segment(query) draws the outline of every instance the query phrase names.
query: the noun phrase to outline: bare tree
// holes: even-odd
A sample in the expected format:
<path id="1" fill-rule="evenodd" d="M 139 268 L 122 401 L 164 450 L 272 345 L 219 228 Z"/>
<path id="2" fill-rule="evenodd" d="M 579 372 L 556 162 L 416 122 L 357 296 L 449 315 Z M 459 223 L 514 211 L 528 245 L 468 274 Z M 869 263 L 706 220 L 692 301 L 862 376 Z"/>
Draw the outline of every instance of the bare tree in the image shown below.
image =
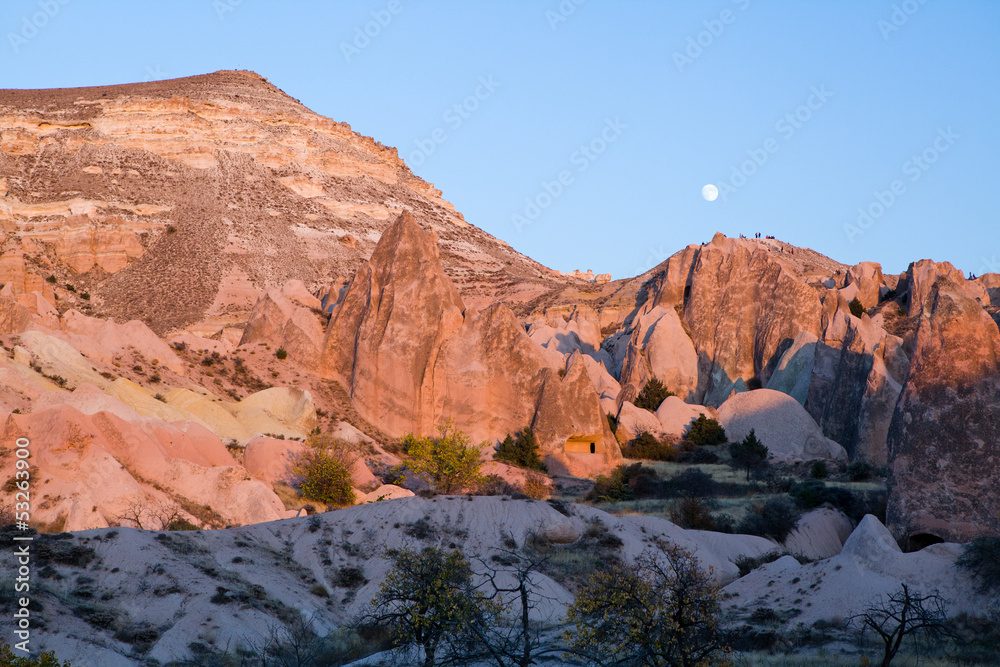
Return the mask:
<path id="1" fill-rule="evenodd" d="M 182 518 L 182 512 L 177 506 L 162 500 L 154 502 L 143 496 L 131 500 L 126 506 L 124 510 L 115 517 L 119 524 L 131 523 L 141 530 L 167 530 L 173 522 Z"/>
<path id="2" fill-rule="evenodd" d="M 862 613 L 851 617 L 850 621 L 859 623 L 863 631 L 872 631 L 880 637 L 884 644 L 882 667 L 888 667 L 898 652 L 905 636 L 921 634 L 926 637 L 956 637 L 955 633 L 948 627 L 945 609 L 946 600 L 936 593 L 921 595 L 914 593 L 905 582 L 900 591 L 889 594 L 872 605 Z"/>
<path id="3" fill-rule="evenodd" d="M 503 547 L 495 549 L 489 560 L 478 559 L 484 582 L 479 587 L 485 599 L 496 602 L 502 610 L 495 623 L 487 626 L 473 626 L 472 631 L 481 650 L 482 658 L 492 661 L 498 667 L 527 667 L 537 663 L 537 659 L 544 655 L 566 652 L 566 647 L 555 638 L 546 638 L 546 624 L 530 619 L 539 602 L 548 599 L 539 592 L 539 574 L 550 555 L 517 550 L 515 541 L 509 536 L 504 539 Z"/>

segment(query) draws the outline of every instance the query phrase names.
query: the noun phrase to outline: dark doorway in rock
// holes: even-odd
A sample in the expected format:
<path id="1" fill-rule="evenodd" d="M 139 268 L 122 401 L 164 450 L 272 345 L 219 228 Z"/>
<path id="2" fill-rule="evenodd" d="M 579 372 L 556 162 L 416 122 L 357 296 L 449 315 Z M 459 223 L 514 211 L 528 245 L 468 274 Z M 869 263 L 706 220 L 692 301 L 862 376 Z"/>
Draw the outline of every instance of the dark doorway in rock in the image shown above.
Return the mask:
<path id="1" fill-rule="evenodd" d="M 596 453 L 596 443 L 592 442 L 590 444 L 590 453 Z"/>
<path id="2" fill-rule="evenodd" d="M 914 552 L 919 551 L 933 544 L 943 543 L 945 539 L 933 534 L 924 532 L 916 533 L 910 535 L 907 541 L 907 552 Z"/>

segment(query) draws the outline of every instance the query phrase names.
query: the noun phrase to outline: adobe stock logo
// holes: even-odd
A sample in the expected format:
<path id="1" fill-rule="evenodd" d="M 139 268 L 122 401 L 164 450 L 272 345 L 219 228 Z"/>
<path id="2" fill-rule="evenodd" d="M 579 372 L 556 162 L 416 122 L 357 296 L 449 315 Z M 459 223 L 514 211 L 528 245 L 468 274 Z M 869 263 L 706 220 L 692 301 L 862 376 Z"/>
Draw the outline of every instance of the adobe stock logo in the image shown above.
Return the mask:
<path id="1" fill-rule="evenodd" d="M 447 109 L 442 116 L 442 120 L 454 131 L 458 130 L 485 101 L 489 99 L 502 84 L 494 79 L 493 75 L 480 77 L 476 88 L 460 102 Z M 442 126 L 432 130 L 426 138 L 415 140 L 416 149 L 407 156 L 406 161 L 411 168 L 423 165 L 429 157 L 435 153 L 438 147 L 446 142 L 450 138 L 448 133 Z"/>
<path id="2" fill-rule="evenodd" d="M 849 242 L 853 244 L 858 236 L 862 235 L 878 221 L 907 191 L 907 187 L 903 180 L 896 179 L 891 182 L 886 190 L 877 190 L 873 192 L 873 200 L 866 206 L 857 208 L 858 215 L 854 224 L 846 223 L 843 227 Z M 904 176 L 909 176 L 910 183 L 915 183 L 938 161 L 942 154 L 949 150 L 960 137 L 950 126 L 946 129 L 938 128 L 938 135 L 929 146 L 919 153 L 913 155 L 902 164 L 901 169 Z"/>
<path id="3" fill-rule="evenodd" d="M 7 37 L 12 49 L 16 53 L 33 38 L 60 12 L 61 8 L 69 4 L 72 0 L 39 0 L 38 5 L 39 10 L 28 16 L 21 16 L 21 28 L 18 33 L 8 32 Z"/>
<path id="4" fill-rule="evenodd" d="M 391 23 L 394 17 L 398 15 L 404 10 L 400 0 L 390 0 L 383 9 L 371 13 L 372 20 L 368 21 L 362 26 L 356 26 L 354 34 L 354 40 L 350 43 L 342 41 L 339 46 L 346 60 L 349 64 L 354 57 L 361 54 Z"/>
<path id="5" fill-rule="evenodd" d="M 671 55 L 679 73 L 683 73 L 685 67 L 690 66 L 706 52 L 725 31 L 727 26 L 732 25 L 738 19 L 738 14 L 730 9 L 723 9 L 716 18 L 704 20 L 701 24 L 706 28 L 694 35 L 688 36 L 684 52 L 676 51 Z M 745 11 L 750 5 L 750 0 L 731 0 L 741 11 Z"/>
<path id="6" fill-rule="evenodd" d="M 540 189 L 534 196 L 525 198 L 525 206 L 522 212 L 511 214 L 512 223 L 519 234 L 523 228 L 535 222 L 575 181 L 572 170 L 566 169 L 559 172 L 552 181 L 542 180 Z M 608 150 L 609 146 L 619 139 L 624 130 L 628 127 L 617 118 L 613 119 L 607 118 L 601 132 L 589 142 L 581 145 L 571 155 L 569 159 L 570 164 L 575 167 L 577 172 L 582 174 L 602 155 Z"/>
<path id="7" fill-rule="evenodd" d="M 770 136 L 760 147 L 747 150 L 748 159 L 732 167 L 730 179 L 721 181 L 718 185 L 719 194 L 723 201 L 743 187 L 758 170 L 765 165 L 773 154 L 777 153 L 781 146 L 780 140 Z M 828 101 L 834 94 L 824 85 L 810 87 L 810 94 L 804 103 L 777 120 L 774 126 L 775 131 L 779 133 L 784 141 L 790 140 Z"/>

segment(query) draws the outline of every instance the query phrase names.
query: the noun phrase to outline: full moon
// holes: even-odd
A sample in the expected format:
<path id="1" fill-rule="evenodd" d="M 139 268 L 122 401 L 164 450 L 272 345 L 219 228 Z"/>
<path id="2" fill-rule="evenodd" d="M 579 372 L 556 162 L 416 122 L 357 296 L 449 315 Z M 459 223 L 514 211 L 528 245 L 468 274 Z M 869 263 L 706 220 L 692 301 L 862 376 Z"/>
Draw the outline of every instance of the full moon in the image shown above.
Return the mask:
<path id="1" fill-rule="evenodd" d="M 702 189 L 702 195 L 705 200 L 710 202 L 715 200 L 718 196 L 719 192 L 716 186 L 712 184 L 706 184 Z"/>

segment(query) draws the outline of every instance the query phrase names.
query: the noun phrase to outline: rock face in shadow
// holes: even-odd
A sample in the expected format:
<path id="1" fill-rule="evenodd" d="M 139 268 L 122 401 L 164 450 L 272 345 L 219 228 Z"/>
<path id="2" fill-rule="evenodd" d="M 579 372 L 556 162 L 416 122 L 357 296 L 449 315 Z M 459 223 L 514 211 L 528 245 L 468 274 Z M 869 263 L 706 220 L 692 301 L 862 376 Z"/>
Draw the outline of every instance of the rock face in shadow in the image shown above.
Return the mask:
<path id="1" fill-rule="evenodd" d="M 965 285 L 948 272 L 935 280 L 922 304 L 913 360 L 888 432 L 889 489 L 888 526 L 897 537 L 919 542 L 923 533 L 959 543 L 982 533 L 1000 531 L 1000 496 L 997 492 L 997 481 L 1000 476 L 1000 331 L 984 309 L 966 293 Z"/>
<path id="2" fill-rule="evenodd" d="M 908 359 L 902 349 L 903 339 L 888 334 L 864 313 L 860 318 L 851 315 L 845 299 L 829 300 L 836 310 L 824 314 L 824 329 L 821 340 L 815 346 L 805 406 L 827 436 L 844 446 L 854 460 L 863 460 L 879 466 L 886 463 L 886 436 L 899 393 L 908 368 Z"/>
<path id="3" fill-rule="evenodd" d="M 621 457 L 615 441 L 604 437 L 606 421 L 579 354 L 575 354 L 562 373 L 548 367 L 540 347 L 530 340 L 521 323 L 507 307 L 496 303 L 480 311 L 466 306 L 442 268 L 435 238 L 423 231 L 410 212 L 405 212 L 385 231 L 370 260 L 357 271 L 339 304 L 334 308 L 323 346 L 321 373 L 343 385 L 360 415 L 390 435 L 397 436 L 410 432 L 432 436 L 449 417 L 476 442 L 505 436 L 532 425 L 544 453 L 572 471 L 599 468 Z"/>

